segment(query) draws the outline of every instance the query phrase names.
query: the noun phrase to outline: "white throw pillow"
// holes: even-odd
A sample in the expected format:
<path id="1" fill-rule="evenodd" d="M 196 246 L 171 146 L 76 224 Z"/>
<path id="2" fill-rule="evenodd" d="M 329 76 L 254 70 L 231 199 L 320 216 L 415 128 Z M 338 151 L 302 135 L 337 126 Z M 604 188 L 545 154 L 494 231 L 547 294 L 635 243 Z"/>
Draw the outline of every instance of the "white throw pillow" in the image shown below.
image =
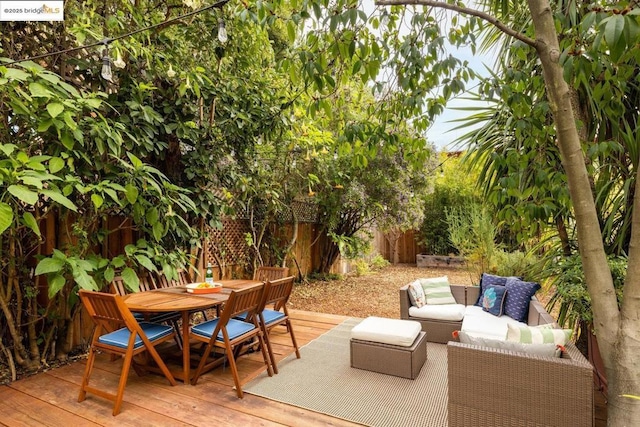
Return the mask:
<path id="1" fill-rule="evenodd" d="M 564 346 L 570 339 L 573 331 L 570 329 L 556 329 L 551 327 L 551 325 L 543 325 L 531 327 L 508 324 L 507 327 L 507 340 L 512 342 L 541 344 L 544 343 L 550 343 L 557 345 Z"/>
<path id="2" fill-rule="evenodd" d="M 410 300 L 413 306 L 420 308 L 424 306 L 426 302 L 425 299 L 425 295 L 421 283 L 417 280 L 408 285 L 408 292 Z"/>
<path id="3" fill-rule="evenodd" d="M 425 279 L 419 279 L 425 295 L 426 304 L 430 305 L 451 304 L 455 304 L 457 303 L 451 291 L 451 290 L 447 275 L 442 277 Z"/>

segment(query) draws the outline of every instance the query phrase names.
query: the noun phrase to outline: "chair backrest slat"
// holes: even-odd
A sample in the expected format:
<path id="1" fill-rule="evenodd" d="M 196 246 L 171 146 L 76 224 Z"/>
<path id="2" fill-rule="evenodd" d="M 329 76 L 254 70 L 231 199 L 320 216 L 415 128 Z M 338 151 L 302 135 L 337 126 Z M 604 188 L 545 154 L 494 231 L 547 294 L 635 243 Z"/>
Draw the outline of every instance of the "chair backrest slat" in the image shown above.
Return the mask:
<path id="1" fill-rule="evenodd" d="M 292 291 L 294 278 L 293 276 L 285 277 L 285 278 L 269 281 L 268 288 L 265 297 L 264 305 L 274 304 L 278 307 L 287 303 Z"/>
<path id="2" fill-rule="evenodd" d="M 156 289 L 155 284 L 151 277 L 150 273 L 146 273 L 140 277 L 140 281 L 139 288 L 140 291 L 149 291 L 155 289 Z"/>
<path id="3" fill-rule="evenodd" d="M 124 280 L 122 276 L 115 276 L 110 284 L 112 292 L 118 295 L 123 296 L 128 294 L 132 292 L 125 286 Z M 139 279 L 139 292 L 146 291 L 156 289 L 155 283 L 153 281 L 150 274 L 143 274 Z"/>
<path id="4" fill-rule="evenodd" d="M 184 269 L 182 269 L 178 271 L 178 281 L 180 285 L 185 285 L 191 283 L 193 283 L 193 280 L 189 271 L 190 270 Z"/>
<path id="5" fill-rule="evenodd" d="M 251 318 L 256 312 L 263 298 L 264 284 L 259 284 L 248 288 L 236 291 L 232 291 L 227 302 L 226 303 L 220 317 L 220 323 L 226 325 L 229 319 L 241 313 L 248 312 L 247 319 Z"/>
<path id="6" fill-rule="evenodd" d="M 127 294 L 128 290 L 125 285 L 122 276 L 115 276 L 111 282 L 111 284 L 110 282 L 112 292 L 118 295 L 123 296 Z"/>
<path id="7" fill-rule="evenodd" d="M 289 268 L 285 267 L 267 267 L 263 266 L 257 268 L 253 279 L 260 281 L 274 280 L 283 278 L 287 276 L 289 272 Z"/>
<path id="8" fill-rule="evenodd" d="M 192 279 L 190 274 L 187 269 L 182 269 L 178 271 L 178 278 L 176 279 L 169 280 L 167 276 L 161 271 L 159 271 L 152 275 L 152 279 L 157 289 L 164 288 L 179 286 L 183 286 L 189 283 L 192 283 Z"/>
<path id="9" fill-rule="evenodd" d="M 79 295 L 90 316 L 94 319 L 95 322 L 109 329 L 124 326 L 133 331 L 139 331 L 140 328 L 137 322 L 119 295 L 82 290 L 80 290 Z"/>

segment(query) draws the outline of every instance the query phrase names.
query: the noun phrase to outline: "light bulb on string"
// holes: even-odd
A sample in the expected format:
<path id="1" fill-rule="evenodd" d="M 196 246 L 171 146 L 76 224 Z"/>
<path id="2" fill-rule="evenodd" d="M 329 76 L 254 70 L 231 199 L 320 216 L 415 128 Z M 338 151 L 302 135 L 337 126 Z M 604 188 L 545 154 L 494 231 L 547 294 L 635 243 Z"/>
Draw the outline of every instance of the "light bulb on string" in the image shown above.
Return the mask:
<path id="1" fill-rule="evenodd" d="M 109 51 L 105 44 L 105 47 L 103 51 L 101 75 L 103 79 L 113 84 L 113 76 L 111 66 L 111 60 L 109 56 Z"/>
<path id="2" fill-rule="evenodd" d="M 218 32 L 217 36 L 220 43 L 225 44 L 228 40 L 228 34 L 227 32 L 225 23 L 223 19 L 219 19 L 218 22 Z"/>

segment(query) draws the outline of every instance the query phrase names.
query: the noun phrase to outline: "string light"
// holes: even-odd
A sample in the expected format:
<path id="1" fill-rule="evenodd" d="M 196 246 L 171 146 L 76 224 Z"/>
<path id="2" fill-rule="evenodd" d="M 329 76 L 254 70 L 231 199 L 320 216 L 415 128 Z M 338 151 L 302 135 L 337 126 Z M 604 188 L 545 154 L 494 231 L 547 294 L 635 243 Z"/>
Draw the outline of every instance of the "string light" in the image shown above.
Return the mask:
<path id="1" fill-rule="evenodd" d="M 107 46 L 111 43 L 118 40 L 129 37 L 133 35 L 160 27 L 164 27 L 174 22 L 215 8 L 221 8 L 230 0 L 220 0 L 218 2 L 167 20 L 159 23 L 142 28 L 111 38 L 106 38 L 100 41 L 76 47 L 58 51 L 10 61 L 3 64 L 5 66 L 27 61 L 31 61 L 57 55 L 69 53 L 102 45 Z M 228 35 L 225 27 L 225 33 L 228 39 Z"/>
<path id="2" fill-rule="evenodd" d="M 225 23 L 223 19 L 219 19 L 218 22 L 218 39 L 220 43 L 225 44 L 228 40 L 228 34 L 226 28 Z"/>
<path id="3" fill-rule="evenodd" d="M 103 79 L 113 84 L 113 76 L 111 68 L 111 60 L 109 56 L 109 51 L 107 46 L 105 43 L 105 48 L 103 49 L 102 64 L 101 75 Z"/>

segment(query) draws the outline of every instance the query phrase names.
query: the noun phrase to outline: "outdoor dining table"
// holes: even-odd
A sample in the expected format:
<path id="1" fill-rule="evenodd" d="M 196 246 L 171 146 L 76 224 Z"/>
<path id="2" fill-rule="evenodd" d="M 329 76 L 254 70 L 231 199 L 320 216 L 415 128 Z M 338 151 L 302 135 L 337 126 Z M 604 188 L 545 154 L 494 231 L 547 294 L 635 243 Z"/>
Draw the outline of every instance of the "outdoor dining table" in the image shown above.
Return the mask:
<path id="1" fill-rule="evenodd" d="M 185 286 L 176 286 L 129 294 L 123 297 L 126 304 L 131 311 L 147 314 L 170 312 L 180 312 L 182 320 L 182 344 L 183 371 L 181 375 L 176 375 L 177 378 L 182 379 L 184 383 L 190 383 L 190 348 L 189 344 L 190 318 L 191 313 L 219 306 L 227 301 L 232 290 L 240 290 L 263 283 L 255 280 L 223 280 L 216 283 L 222 283 L 222 291 L 215 293 L 206 293 L 200 294 L 188 293 Z"/>

